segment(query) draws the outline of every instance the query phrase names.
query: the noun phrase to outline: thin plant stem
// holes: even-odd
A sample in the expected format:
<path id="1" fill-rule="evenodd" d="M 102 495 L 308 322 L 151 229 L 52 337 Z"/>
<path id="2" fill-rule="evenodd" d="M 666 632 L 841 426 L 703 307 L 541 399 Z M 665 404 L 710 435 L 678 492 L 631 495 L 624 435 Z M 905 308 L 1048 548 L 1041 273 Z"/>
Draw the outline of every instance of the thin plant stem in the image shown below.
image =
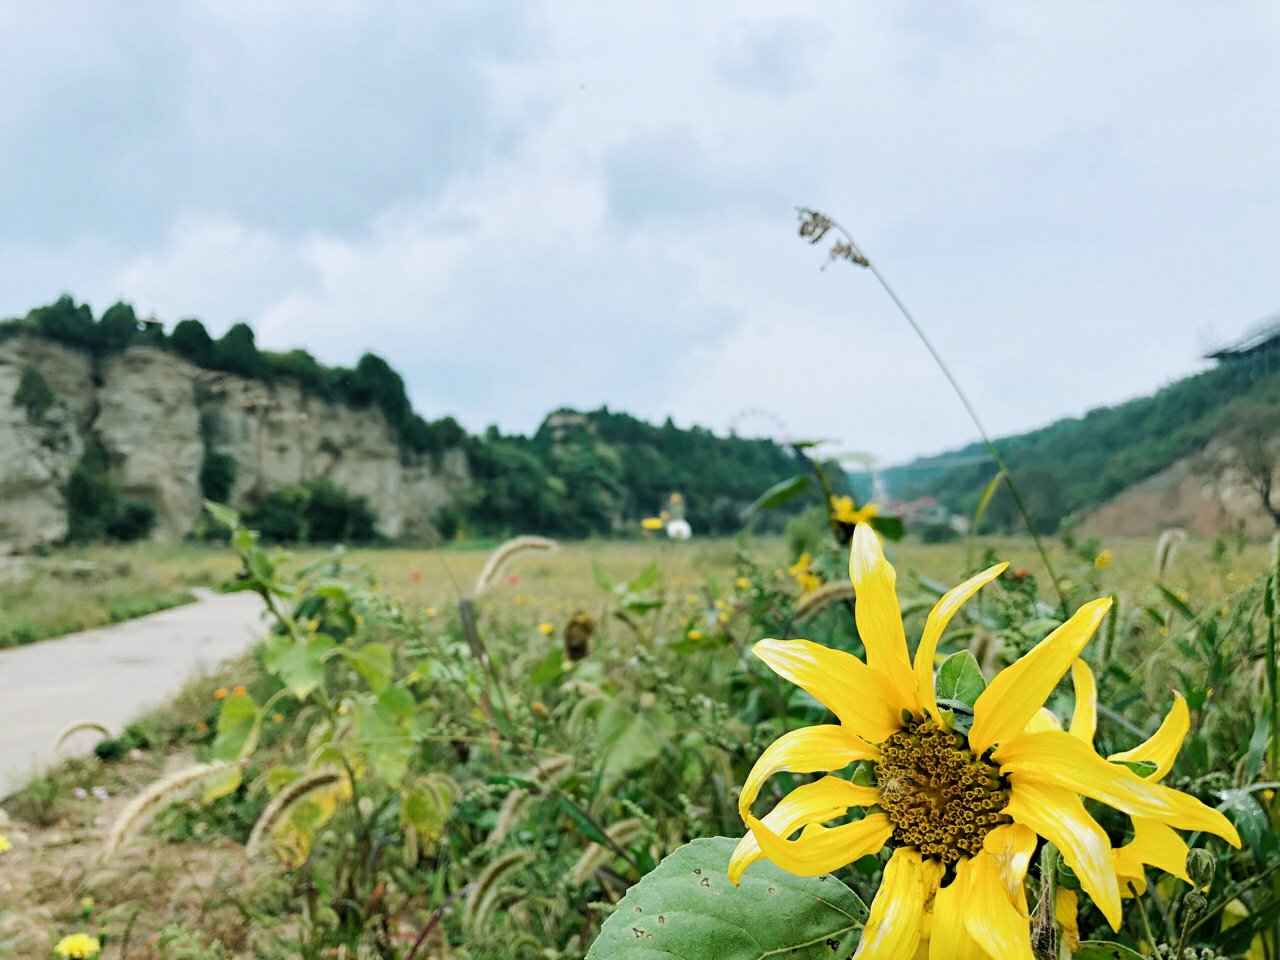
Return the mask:
<path id="1" fill-rule="evenodd" d="M 1031 515 L 1016 481 L 970 400 L 943 358 L 905 304 L 878 269 L 854 242 L 850 233 L 836 221 L 826 218 L 832 227 L 841 233 L 861 259 L 851 261 L 866 267 L 876 279 L 927 350 L 947 380 L 977 429 L 984 443 L 1006 482 L 1057 593 L 1062 613 L 1065 618 L 1070 613 L 1068 601 L 1041 537 L 1036 530 Z"/>

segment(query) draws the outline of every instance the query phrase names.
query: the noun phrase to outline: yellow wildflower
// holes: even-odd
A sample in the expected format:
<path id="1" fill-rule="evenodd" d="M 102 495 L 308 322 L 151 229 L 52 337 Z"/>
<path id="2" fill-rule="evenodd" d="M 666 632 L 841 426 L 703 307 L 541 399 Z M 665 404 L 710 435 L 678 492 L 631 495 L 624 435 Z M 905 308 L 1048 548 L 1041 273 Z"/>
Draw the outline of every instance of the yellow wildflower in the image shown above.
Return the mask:
<path id="1" fill-rule="evenodd" d="M 806 594 L 818 589 L 822 584 L 821 578 L 814 574 L 810 568 L 812 560 L 808 553 L 804 552 L 792 566 L 787 571 Z"/>
<path id="2" fill-rule="evenodd" d="M 878 505 L 869 502 L 862 507 L 855 509 L 852 498 L 848 496 L 836 497 L 832 496 L 830 500 L 830 506 L 831 514 L 837 522 L 849 525 L 856 525 L 868 523 L 880 514 L 880 509 Z"/>
<path id="3" fill-rule="evenodd" d="M 691 593 L 686 595 L 686 601 L 688 604 L 695 605 L 700 602 L 700 598 L 695 594 Z"/>
<path id="4" fill-rule="evenodd" d="M 644 530 L 651 531 L 661 530 L 665 526 L 663 519 L 659 517 L 648 517 L 641 520 L 641 525 Z"/>
<path id="5" fill-rule="evenodd" d="M 1032 960 L 1025 879 L 1039 837 L 1053 844 L 1113 929 L 1120 928 L 1121 884 L 1133 861 L 1172 866 L 1185 863 L 1186 846 L 1174 829 L 1210 832 L 1239 847 L 1238 832 L 1222 814 L 1158 782 L 1181 744 L 1181 700 L 1152 739 L 1111 761 L 1150 760 L 1158 767 L 1149 778 L 1097 755 L 1092 745 L 1098 707 L 1092 675 L 1078 657 L 1111 605 L 1109 598 L 1092 601 L 988 684 L 973 705 L 969 730 L 936 700 L 934 666 L 939 638 L 962 604 L 1007 567 L 996 565 L 949 591 L 930 612 L 913 663 L 909 658 L 893 571 L 872 528 L 860 523 L 853 533 L 850 574 L 857 596 L 855 615 L 867 660 L 805 640 L 761 640 L 753 650 L 773 671 L 804 689 L 833 713 L 839 722 L 792 730 L 768 747 L 747 776 L 738 809 L 748 829 L 729 862 L 729 878 L 736 883 L 751 864 L 766 857 L 795 875 L 822 875 L 889 846 L 892 850 L 856 955 L 857 960 L 891 960 L 915 956 L 923 942 L 936 954 L 1008 960 Z M 763 818 L 754 817 L 751 806 L 766 781 L 777 772 L 835 772 L 855 761 L 868 761 L 875 778 L 869 787 L 831 776 L 797 787 Z M 1081 795 L 1111 806 L 1134 818 L 1135 842 L 1114 854 L 1106 834 L 1081 802 Z M 1041 705 L 1070 668 L 1077 689 L 1075 712 L 1067 730 Z M 879 810 L 833 827 L 823 826 L 857 808 Z"/>
<path id="6" fill-rule="evenodd" d="M 54 948 L 54 952 L 65 960 L 90 960 L 98 955 L 101 949 L 99 941 L 95 938 L 82 933 L 77 933 L 62 938 Z"/>
<path id="7" fill-rule="evenodd" d="M 434 619 L 438 614 L 438 610 L 434 607 L 428 607 L 425 612 L 427 619 Z"/>
<path id="8" fill-rule="evenodd" d="M 745 577 L 738 577 L 735 581 L 735 587 L 740 590 L 745 590 L 751 587 L 751 581 Z"/>
<path id="9" fill-rule="evenodd" d="M 673 504 L 680 504 L 682 501 L 682 495 L 678 492 L 673 492 L 670 496 L 670 502 Z"/>
<path id="10" fill-rule="evenodd" d="M 224 687 L 222 687 L 215 689 L 213 696 L 215 700 L 221 700 L 226 698 L 228 694 L 228 690 Z"/>
<path id="11" fill-rule="evenodd" d="M 538 629 L 541 634 L 545 636 L 549 636 L 554 632 L 554 628 L 552 624 L 548 622 L 544 622 L 539 625 Z"/>
<path id="12" fill-rule="evenodd" d="M 12 845 L 8 838 L 4 835 L 0 833 L 0 853 L 4 853 L 12 849 Z"/>
<path id="13" fill-rule="evenodd" d="M 727 612 L 720 612 L 717 618 L 719 623 L 723 625 L 729 623 L 730 617 Z"/>
<path id="14" fill-rule="evenodd" d="M 1108 548 L 1101 551 L 1095 558 L 1093 562 L 1096 569 L 1100 570 L 1104 570 L 1111 564 L 1113 557 L 1112 551 Z"/>
<path id="15" fill-rule="evenodd" d="M 692 629 L 687 632 L 687 637 L 689 640 L 696 641 L 703 639 L 703 634 L 700 630 Z"/>

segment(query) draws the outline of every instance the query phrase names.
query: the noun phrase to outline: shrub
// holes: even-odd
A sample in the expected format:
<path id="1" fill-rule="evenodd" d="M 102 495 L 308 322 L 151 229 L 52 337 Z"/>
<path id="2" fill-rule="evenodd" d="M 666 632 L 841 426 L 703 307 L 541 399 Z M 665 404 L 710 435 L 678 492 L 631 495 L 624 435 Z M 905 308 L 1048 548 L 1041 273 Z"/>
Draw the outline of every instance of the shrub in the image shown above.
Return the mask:
<path id="1" fill-rule="evenodd" d="M 958 539 L 960 535 L 956 529 L 947 523 L 933 523 L 920 528 L 920 535 L 922 542 L 929 544 L 937 544 L 949 542 Z"/>
<path id="2" fill-rule="evenodd" d="M 56 403 L 57 397 L 48 383 L 37 367 L 30 365 L 24 369 L 13 397 L 14 404 L 25 408 L 29 419 L 39 419 L 52 406 Z"/>
<path id="3" fill-rule="evenodd" d="M 110 540 L 127 541 L 142 539 L 150 535 L 156 520 L 154 507 L 145 501 L 134 499 L 124 500 L 118 485 L 110 475 L 108 458 L 104 449 L 96 444 L 89 447 L 69 477 L 65 492 L 68 515 L 68 540 L 74 542 Z"/>
<path id="4" fill-rule="evenodd" d="M 199 481 L 203 497 L 218 503 L 224 503 L 228 501 L 236 478 L 237 462 L 231 455 L 217 452 L 206 446 L 199 476 Z"/>
<path id="5" fill-rule="evenodd" d="M 215 344 L 203 325 L 198 319 L 188 318 L 179 322 L 174 328 L 168 339 L 168 343 L 172 350 L 190 362 L 201 367 L 210 367 L 214 361 Z"/>
<path id="6" fill-rule="evenodd" d="M 264 539 L 275 542 L 299 543 L 369 542 L 376 539 L 376 515 L 364 497 L 352 495 L 328 480 L 321 478 L 271 492 L 245 514 L 245 522 L 259 531 Z"/>

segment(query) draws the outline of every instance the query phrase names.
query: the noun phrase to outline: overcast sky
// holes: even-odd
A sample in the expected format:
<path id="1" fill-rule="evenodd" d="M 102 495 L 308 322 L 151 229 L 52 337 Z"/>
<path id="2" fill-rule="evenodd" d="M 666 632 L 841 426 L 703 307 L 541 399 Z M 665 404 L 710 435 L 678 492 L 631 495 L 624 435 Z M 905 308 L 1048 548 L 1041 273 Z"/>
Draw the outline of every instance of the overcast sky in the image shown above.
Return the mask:
<path id="1" fill-rule="evenodd" d="M 714 2 L 235 2 L 75 3 L 5 0 L 0 22 L 0 315 L 18 315 L 67 291 L 100 311 L 120 297 L 170 323 L 194 314 L 216 334 L 246 318 L 266 348 L 304 347 L 328 363 L 350 363 L 366 349 L 385 355 L 404 375 L 421 414 L 527 432 L 556 406 L 609 406 L 649 418 L 764 433 L 775 416 L 793 436 L 828 437 L 891 462 L 972 439 L 974 432 L 937 371 L 867 272 L 845 265 L 819 271 L 824 255 L 795 238 L 795 205 L 819 206 L 844 222 L 927 328 L 995 432 L 1009 433 L 1143 393 L 1201 366 L 1201 352 L 1280 308 L 1280 3 L 1264 2 Z"/>

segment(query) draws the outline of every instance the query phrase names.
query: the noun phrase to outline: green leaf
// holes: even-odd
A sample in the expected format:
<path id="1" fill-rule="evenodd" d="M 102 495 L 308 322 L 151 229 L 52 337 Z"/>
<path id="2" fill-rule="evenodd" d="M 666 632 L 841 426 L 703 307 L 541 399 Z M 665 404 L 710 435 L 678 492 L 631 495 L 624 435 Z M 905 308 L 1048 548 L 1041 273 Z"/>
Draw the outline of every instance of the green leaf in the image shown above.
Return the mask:
<path id="1" fill-rule="evenodd" d="M 1143 956 L 1130 948 L 1114 942 L 1098 941 L 1081 941 L 1078 949 L 1072 956 L 1077 960 L 1143 960 Z"/>
<path id="2" fill-rule="evenodd" d="M 787 502 L 808 490 L 811 478 L 806 474 L 800 474 L 772 486 L 743 511 L 743 516 L 749 516 L 761 511 L 777 507 Z"/>
<path id="3" fill-rule="evenodd" d="M 611 847 L 612 843 L 609 838 L 575 803 L 562 793 L 556 793 L 562 808 L 567 812 L 587 839 L 602 846 Z"/>
<path id="4" fill-rule="evenodd" d="M 400 787 L 416 748 L 389 702 L 380 698 L 375 703 L 361 702 L 356 703 L 353 710 L 354 729 L 362 750 L 373 768 L 391 787 Z"/>
<path id="5" fill-rule="evenodd" d="M 231 763 L 224 769 L 206 779 L 201 800 L 202 804 L 208 804 L 232 793 L 238 789 L 242 781 L 242 770 L 239 763 Z"/>
<path id="6" fill-rule="evenodd" d="M 882 537 L 894 541 L 900 541 L 905 536 L 905 528 L 903 522 L 899 517 L 889 516 L 876 516 L 871 519 L 870 524 Z"/>
<path id="7" fill-rule="evenodd" d="M 1126 767 L 1136 775 L 1145 779 L 1155 772 L 1159 767 L 1154 761 L 1146 760 L 1137 760 L 1135 761 L 1119 761 L 1120 764 Z"/>
<path id="8" fill-rule="evenodd" d="M 1194 611 L 1190 608 L 1186 602 L 1171 590 L 1160 584 L 1155 585 L 1159 591 L 1175 610 L 1188 620 L 1194 621 L 1196 618 Z"/>
<path id="9" fill-rule="evenodd" d="M 672 726 L 669 715 L 656 707 L 634 713 L 628 703 L 613 700 L 606 705 L 598 717 L 596 727 L 597 746 L 604 757 L 603 771 L 608 775 L 621 775 L 645 766 L 658 758 L 668 743 L 667 736 Z"/>
<path id="10" fill-rule="evenodd" d="M 640 594 L 652 588 L 657 582 L 660 576 L 660 569 L 656 563 L 651 563 L 627 585 L 626 592 L 634 594 Z"/>
<path id="11" fill-rule="evenodd" d="M 614 585 L 598 562 L 592 562 L 592 575 L 595 582 L 606 592 L 611 594 L 614 590 Z"/>
<path id="12" fill-rule="evenodd" d="M 297 643 L 286 637 L 278 637 L 266 648 L 264 663 L 267 669 L 278 677 L 298 700 L 303 700 L 323 683 L 325 672 L 325 654 L 335 646 L 334 641 L 326 635 L 319 634 Z"/>
<path id="13" fill-rule="evenodd" d="M 947 699 L 957 701 L 972 708 L 978 697 L 986 689 L 986 681 L 974 656 L 969 651 L 960 651 L 948 657 L 939 670 L 936 685 L 936 695 L 939 700 Z"/>
<path id="14" fill-rule="evenodd" d="M 355 649 L 343 648 L 342 655 L 350 665 L 365 681 L 373 692 L 379 692 L 386 687 L 390 680 L 393 666 L 393 659 L 390 649 L 383 643 L 370 643 Z"/>
<path id="15" fill-rule="evenodd" d="M 232 531 L 240 525 L 240 518 L 237 512 L 228 507 L 209 500 L 204 500 L 204 508 L 215 521 Z"/>
<path id="16" fill-rule="evenodd" d="M 223 699 L 217 725 L 217 731 L 211 753 L 212 759 L 233 762 L 251 754 L 256 745 L 260 729 L 261 714 L 253 699 L 247 695 L 233 694 Z"/>
<path id="17" fill-rule="evenodd" d="M 798 878 L 765 861 L 751 866 L 736 889 L 727 877 L 728 860 L 737 840 L 719 837 L 695 840 L 671 854 L 627 893 L 605 924 L 588 954 L 588 960 L 653 960 L 659 956 L 687 960 L 755 960 L 784 956 L 790 960 L 830 960 L 851 955 L 869 911 L 854 892 L 834 877 Z"/>

